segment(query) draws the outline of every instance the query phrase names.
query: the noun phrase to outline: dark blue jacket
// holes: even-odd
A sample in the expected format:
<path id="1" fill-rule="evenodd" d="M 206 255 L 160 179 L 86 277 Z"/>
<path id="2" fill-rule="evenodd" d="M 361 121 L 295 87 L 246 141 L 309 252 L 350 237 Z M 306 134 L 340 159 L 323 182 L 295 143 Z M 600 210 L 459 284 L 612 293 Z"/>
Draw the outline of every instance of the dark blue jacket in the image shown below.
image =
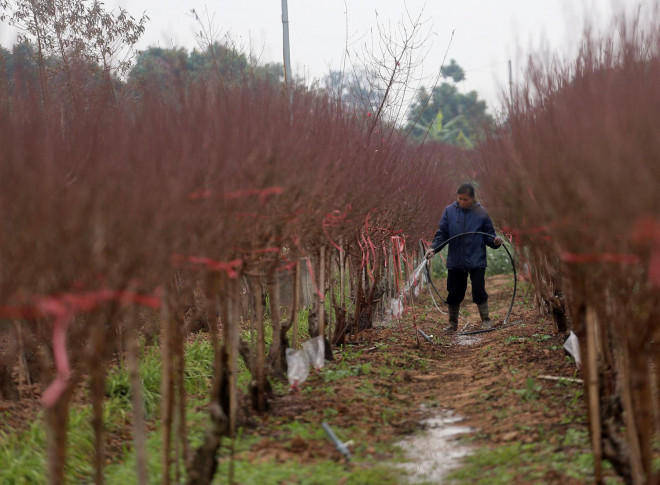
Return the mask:
<path id="1" fill-rule="evenodd" d="M 431 247 L 436 251 L 449 238 L 465 232 L 484 232 L 493 236 L 473 234 L 455 238 L 449 244 L 449 251 L 447 261 L 447 268 L 467 270 L 487 267 L 486 245 L 497 248 L 493 241 L 496 236 L 492 221 L 484 208 L 478 202 L 469 210 L 459 208 L 458 201 L 446 207 L 440 222 Z"/>

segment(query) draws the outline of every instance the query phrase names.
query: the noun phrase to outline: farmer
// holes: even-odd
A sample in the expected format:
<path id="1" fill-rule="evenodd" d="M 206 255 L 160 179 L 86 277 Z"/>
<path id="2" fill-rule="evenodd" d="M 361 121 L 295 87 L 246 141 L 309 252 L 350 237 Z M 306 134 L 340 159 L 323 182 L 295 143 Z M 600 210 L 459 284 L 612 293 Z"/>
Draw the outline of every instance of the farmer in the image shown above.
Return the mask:
<path id="1" fill-rule="evenodd" d="M 501 238 L 496 235 L 492 221 L 484 208 L 475 199 L 475 190 L 472 184 L 464 183 L 457 188 L 457 201 L 445 208 L 431 247 L 425 255 L 430 260 L 447 240 L 462 233 L 475 232 L 483 232 L 490 235 L 470 234 L 452 239 L 449 243 L 449 251 L 446 265 L 448 270 L 447 285 L 448 294 L 447 299 L 449 310 L 449 326 L 444 329 L 451 332 L 457 330 L 460 305 L 464 298 L 467 287 L 467 279 L 469 274 L 472 286 L 473 302 L 477 304 L 482 323 L 481 329 L 491 328 L 488 305 L 488 295 L 485 289 L 485 272 L 487 264 L 486 245 L 496 249 L 502 244 Z"/>

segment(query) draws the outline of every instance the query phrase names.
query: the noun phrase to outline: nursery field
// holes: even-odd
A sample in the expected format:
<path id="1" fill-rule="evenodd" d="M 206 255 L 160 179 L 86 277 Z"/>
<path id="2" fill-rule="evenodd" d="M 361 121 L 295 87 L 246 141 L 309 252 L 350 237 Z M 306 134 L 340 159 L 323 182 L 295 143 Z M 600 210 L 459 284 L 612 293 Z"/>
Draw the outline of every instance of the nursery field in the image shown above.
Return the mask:
<path id="1" fill-rule="evenodd" d="M 106 11 L 100 2 L 0 1 L 4 19 L 26 31 L 12 50 L 0 52 L 0 483 L 148 483 L 206 485 L 213 483 L 438 483 L 660 483 L 660 92 L 660 13 L 617 16 L 604 32 L 585 27 L 574 60 L 544 51 L 530 55 L 494 118 L 475 92 L 465 95 L 454 88 L 466 73 L 452 60 L 442 67 L 433 86 L 412 86 L 423 37 L 421 17 L 406 15 L 396 30 L 379 32 L 367 64 L 336 75 L 334 85 L 307 84 L 214 39 L 201 19 L 200 50 L 154 48 L 139 54 L 132 51 L 148 21 L 122 10 Z M 469 294 L 460 310 L 458 334 L 446 333 L 445 272 L 443 245 L 461 257 L 455 268 L 481 269 L 485 246 L 488 253 L 487 290 L 495 331 L 471 333 L 480 318 Z M 431 273 L 440 292 L 430 293 L 423 264 L 436 252 Z M 580 344 L 580 365 L 563 351 L 568 336 Z"/>
<path id="2" fill-rule="evenodd" d="M 219 468 L 214 483 L 227 483 L 231 466 L 235 484 L 405 483 L 436 483 L 440 476 L 448 483 L 582 483 L 593 480 L 593 458 L 590 448 L 581 385 L 572 380 L 577 374 L 574 361 L 562 350 L 566 334 L 554 332 L 552 322 L 538 316 L 522 286 L 508 328 L 473 336 L 458 336 L 441 331 L 446 322 L 425 293 L 415 305 L 419 327 L 433 338 L 433 344 L 417 338 L 410 317 L 383 323 L 350 339 L 319 372 L 314 372 L 296 393 L 283 381 L 273 381 L 275 396 L 267 416 L 250 416 L 247 398 L 235 441 L 226 439 L 219 452 Z M 45 435 L 36 390 L 27 388 L 21 401 L 1 403 L 4 418 L 0 424 L 0 454 L 5 465 L 0 473 L 1 483 L 45 483 Z M 134 451 L 130 445 L 130 407 L 126 398 L 128 383 L 119 361 L 114 363 L 108 379 L 107 443 L 105 455 L 107 484 L 131 480 L 135 468 Z M 191 443 L 198 442 L 203 434 L 213 354 L 206 332 L 189 337 L 186 347 L 188 389 L 192 398 L 188 408 Z M 449 409 L 462 418 L 459 424 L 472 430 L 450 438 L 443 449 L 451 457 L 454 447 L 468 447 L 467 456 L 428 463 L 429 459 L 405 441 L 424 434 L 424 420 L 444 415 Z M 71 457 L 67 475 L 71 483 L 85 483 L 92 472 L 91 460 L 93 431 L 89 423 L 88 396 L 81 392 L 70 409 Z M 160 436 L 162 432 L 157 418 L 161 376 L 157 348 L 145 349 L 142 368 L 145 395 L 154 395 L 147 401 L 151 483 L 160 483 Z M 494 319 L 503 320 L 512 291 L 512 276 L 502 275 L 488 278 Z M 320 425 L 325 420 L 341 440 L 349 443 L 350 461 L 339 452 Z M 476 326 L 479 317 L 471 303 L 462 314 L 462 325 Z M 608 483 L 621 483 L 606 465 Z M 431 475 L 411 473 L 417 468 Z"/>

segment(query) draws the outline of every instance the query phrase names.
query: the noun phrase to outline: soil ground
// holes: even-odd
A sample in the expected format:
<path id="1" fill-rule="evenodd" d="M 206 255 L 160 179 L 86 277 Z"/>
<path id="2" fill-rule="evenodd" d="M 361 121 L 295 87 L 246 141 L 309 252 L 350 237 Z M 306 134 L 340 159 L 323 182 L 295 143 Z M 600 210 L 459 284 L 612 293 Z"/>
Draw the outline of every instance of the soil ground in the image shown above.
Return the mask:
<path id="1" fill-rule="evenodd" d="M 358 335 L 341 351 L 335 352 L 336 362 L 327 364 L 326 374 L 313 375 L 303 386 L 303 391 L 279 396 L 267 421 L 279 423 L 294 421 L 319 425 L 323 419 L 342 430 L 360 429 L 343 433 L 342 440 L 360 439 L 356 454 L 366 454 L 376 461 L 396 460 L 390 453 L 378 454 L 378 444 L 398 442 L 419 430 L 423 419 L 438 416 L 444 410 L 453 410 L 465 419 L 459 424 L 475 431 L 462 439 L 478 452 L 464 464 L 464 470 L 453 473 L 448 480 L 466 483 L 581 483 L 592 480 L 588 433 L 581 384 L 566 380 L 546 380 L 538 376 L 578 379 L 575 363 L 566 354 L 562 347 L 567 335 L 555 333 L 554 325 L 531 308 L 530 297 L 524 298 L 525 283 L 508 321 L 513 325 L 491 332 L 464 337 L 442 330 L 448 318 L 434 307 L 427 294 L 422 297 L 400 322 L 394 321 Z M 294 456 L 307 460 L 339 455 L 330 443 L 300 441 L 293 446 L 291 441 L 267 442 L 255 456 L 274 456 L 283 461 Z M 490 296 L 491 318 L 500 325 L 509 307 L 513 288 L 512 276 L 495 276 L 488 279 L 487 286 Z M 479 314 L 468 293 L 464 303 L 459 328 L 468 331 L 479 327 Z M 414 324 L 433 337 L 433 345 L 415 334 Z M 261 433 L 268 436 L 270 427 L 260 422 Z M 341 374 L 332 381 L 326 376 Z M 615 482 L 614 473 L 609 470 L 610 479 Z M 515 455 L 515 460 L 506 457 L 507 453 Z"/>

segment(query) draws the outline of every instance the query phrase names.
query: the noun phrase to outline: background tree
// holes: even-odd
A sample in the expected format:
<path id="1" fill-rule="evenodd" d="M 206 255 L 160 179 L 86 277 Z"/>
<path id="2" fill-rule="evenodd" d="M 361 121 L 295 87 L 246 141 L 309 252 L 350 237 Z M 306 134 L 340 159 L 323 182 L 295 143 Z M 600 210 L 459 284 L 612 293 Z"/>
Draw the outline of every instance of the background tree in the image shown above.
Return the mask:
<path id="1" fill-rule="evenodd" d="M 449 65 L 441 68 L 442 77 L 446 80 L 451 79 L 452 83 L 446 81 L 435 87 L 430 92 L 424 87 L 420 88 L 408 114 L 406 129 L 411 131 L 411 135 L 418 140 L 423 140 L 427 138 L 467 148 L 472 148 L 484 133 L 484 128 L 493 123 L 493 117 L 486 112 L 486 102 L 478 99 L 477 91 L 471 91 L 466 94 L 460 93 L 457 88 L 456 83 L 465 79 L 465 71 L 452 59 Z"/>
<path id="2" fill-rule="evenodd" d="M 441 67 L 441 74 L 444 79 L 452 78 L 455 84 L 464 80 L 465 80 L 465 71 L 458 65 L 454 59 L 450 59 L 450 65 Z"/>
<path id="3" fill-rule="evenodd" d="M 323 79 L 322 84 L 334 99 L 342 102 L 348 109 L 365 113 L 374 113 L 383 102 L 383 89 L 376 86 L 366 70 L 358 67 L 348 72 L 344 72 L 333 70 Z"/>
<path id="4" fill-rule="evenodd" d="M 49 76 L 64 73 L 70 100 L 76 104 L 78 88 L 75 84 L 75 70 L 82 66 L 100 66 L 109 91 L 114 96 L 113 75 L 122 75 L 130 69 L 132 49 L 144 31 L 148 18 L 145 14 L 137 20 L 121 7 L 116 11 L 107 11 L 102 3 L 96 0 L 89 2 L 78 0 L 0 0 L 0 6 L 3 10 L 0 20 L 7 21 L 21 31 L 19 41 L 36 44 L 43 98 L 47 102 Z M 59 62 L 52 64 L 57 70 L 47 69 L 47 58 L 57 58 Z"/>
<path id="5" fill-rule="evenodd" d="M 229 46 L 216 41 L 201 49 L 195 49 L 189 53 L 185 48 L 169 48 L 151 47 L 139 53 L 135 64 L 131 69 L 128 76 L 130 83 L 157 85 L 162 90 L 169 90 L 178 85 L 209 76 L 215 77 L 224 84 L 241 83 L 251 78 L 266 79 L 276 83 L 282 82 L 283 76 L 283 66 L 279 63 L 270 63 L 260 66 L 255 58 L 249 58 L 244 54 Z"/>

